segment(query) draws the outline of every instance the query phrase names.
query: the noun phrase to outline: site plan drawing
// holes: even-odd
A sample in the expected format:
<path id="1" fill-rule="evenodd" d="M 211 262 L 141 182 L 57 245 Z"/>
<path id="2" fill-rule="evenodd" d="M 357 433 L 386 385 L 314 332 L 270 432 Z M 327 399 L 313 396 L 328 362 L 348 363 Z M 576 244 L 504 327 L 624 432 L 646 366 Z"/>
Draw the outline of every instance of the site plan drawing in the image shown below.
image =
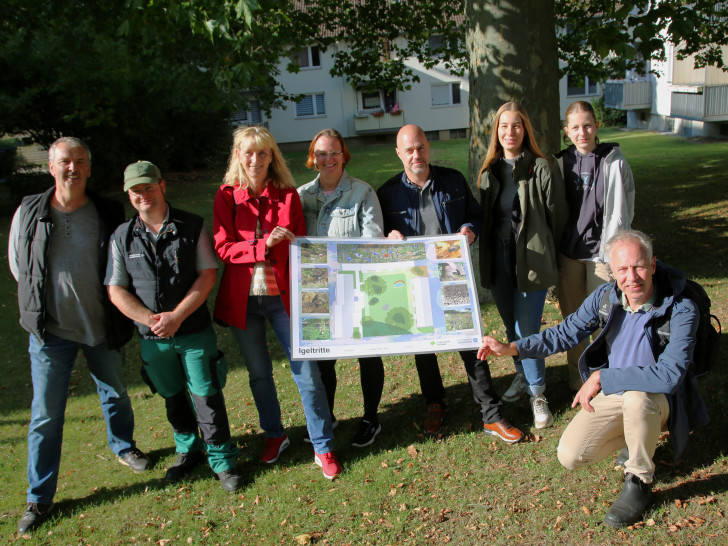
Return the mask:
<path id="1" fill-rule="evenodd" d="M 379 238 L 357 238 L 297 237 L 291 245 L 291 282 L 292 360 L 319 360 L 370 356 L 444 352 L 477 348 L 480 344 L 482 328 L 467 239 L 459 234 L 427 237 L 412 237 L 402 240 Z"/>

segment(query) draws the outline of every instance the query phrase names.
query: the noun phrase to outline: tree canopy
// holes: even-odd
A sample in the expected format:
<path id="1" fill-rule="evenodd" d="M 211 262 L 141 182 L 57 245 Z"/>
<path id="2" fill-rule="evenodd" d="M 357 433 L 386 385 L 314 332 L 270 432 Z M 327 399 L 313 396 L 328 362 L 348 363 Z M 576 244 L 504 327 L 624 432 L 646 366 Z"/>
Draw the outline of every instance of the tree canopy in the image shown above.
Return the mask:
<path id="1" fill-rule="evenodd" d="M 130 158 L 153 157 L 165 167 L 189 168 L 227 149 L 226 118 L 253 96 L 265 110 L 282 105 L 284 100 L 296 97 L 296 91 L 279 86 L 280 60 L 311 43 L 333 48 L 335 63 L 331 73 L 361 87 L 407 89 L 418 77 L 403 60 L 414 57 L 427 67 L 439 63 L 459 74 L 477 57 L 467 53 L 464 37 L 475 23 L 466 17 L 468 10 L 523 10 L 523 4 L 515 1 L 437 0 L 123 0 L 99 3 L 88 0 L 49 0 L 39 3 L 26 0 L 6 0 L 0 4 L 0 132 L 24 133 L 46 146 L 59 135 L 75 135 L 90 141 L 96 167 L 120 177 L 119 165 Z M 643 68 L 645 59 L 665 57 L 665 42 L 681 43 L 680 55 L 695 55 L 697 65 L 725 66 L 721 48 L 728 42 L 728 8 L 725 3 L 706 0 L 638 0 L 629 4 L 604 0 L 555 0 L 553 27 L 558 26 L 558 54 L 572 72 L 598 79 L 621 74 L 628 68 Z M 542 48 L 543 55 L 556 55 L 550 42 Z M 300 67 L 292 60 L 285 69 L 295 72 Z"/>

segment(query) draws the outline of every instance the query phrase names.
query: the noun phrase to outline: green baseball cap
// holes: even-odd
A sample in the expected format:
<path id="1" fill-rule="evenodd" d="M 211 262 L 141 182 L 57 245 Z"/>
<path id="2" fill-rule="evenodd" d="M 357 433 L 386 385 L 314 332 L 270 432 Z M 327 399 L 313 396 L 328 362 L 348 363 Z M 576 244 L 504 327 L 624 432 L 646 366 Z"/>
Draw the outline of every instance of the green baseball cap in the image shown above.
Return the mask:
<path id="1" fill-rule="evenodd" d="M 159 182 L 162 178 L 160 170 L 152 163 L 148 161 L 140 161 L 128 165 L 124 172 L 124 191 L 127 191 L 134 186 L 142 184 L 154 184 Z"/>

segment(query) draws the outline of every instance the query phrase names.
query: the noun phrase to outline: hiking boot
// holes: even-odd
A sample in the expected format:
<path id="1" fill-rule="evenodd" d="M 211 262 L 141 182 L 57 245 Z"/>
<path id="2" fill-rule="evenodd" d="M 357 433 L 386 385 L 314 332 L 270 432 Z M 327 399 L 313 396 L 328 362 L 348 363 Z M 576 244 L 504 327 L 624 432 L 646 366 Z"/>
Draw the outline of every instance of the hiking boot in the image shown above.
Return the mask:
<path id="1" fill-rule="evenodd" d="M 502 440 L 508 443 L 517 443 L 524 437 L 524 433 L 517 428 L 513 426 L 505 419 L 501 419 L 495 423 L 489 424 L 483 422 L 483 433 L 499 437 Z"/>
<path id="2" fill-rule="evenodd" d="M 517 372 L 511 384 L 501 398 L 501 400 L 509 403 L 517 401 L 526 396 L 528 384 L 523 373 Z"/>
<path id="3" fill-rule="evenodd" d="M 149 469 L 151 465 L 148 457 L 137 448 L 131 448 L 122 455 L 117 456 L 118 461 L 122 464 L 129 467 L 134 473 L 141 473 Z"/>
<path id="4" fill-rule="evenodd" d="M 42 503 L 28 502 L 25 510 L 21 518 L 18 523 L 17 532 L 21 534 L 31 531 L 38 527 L 47 520 L 53 507 L 53 503 L 45 504 Z"/>
<path id="5" fill-rule="evenodd" d="M 548 406 L 547 400 L 543 394 L 529 397 L 534 417 L 534 424 L 537 429 L 542 429 L 547 428 L 553 425 L 553 416 Z"/>
<path id="6" fill-rule="evenodd" d="M 380 424 L 366 419 L 362 419 L 359 424 L 357 429 L 352 439 L 351 445 L 355 447 L 365 447 L 371 445 L 374 441 L 377 435 L 381 432 L 382 428 Z"/>
<path id="7" fill-rule="evenodd" d="M 425 434 L 435 435 L 440 432 L 444 415 L 444 406 L 440 403 L 433 403 L 428 406 L 428 409 L 424 423 L 424 430 Z"/>
<path id="8" fill-rule="evenodd" d="M 233 467 L 233 468 L 216 473 L 216 478 L 220 481 L 223 488 L 228 492 L 234 492 L 243 488 L 244 485 L 243 478 L 240 474 L 237 468 Z"/>
<path id="9" fill-rule="evenodd" d="M 271 464 L 277 461 L 281 453 L 290 445 L 290 441 L 285 433 L 284 436 L 277 438 L 266 438 L 266 441 L 264 449 L 260 457 L 260 461 L 269 464 Z"/>
<path id="10" fill-rule="evenodd" d="M 329 453 L 321 454 L 315 453 L 315 463 L 322 468 L 323 474 L 325 478 L 332 480 L 339 476 L 343 470 L 341 465 L 333 452 L 327 452 Z"/>
<path id="11" fill-rule="evenodd" d="M 652 500 L 652 487 L 631 473 L 625 474 L 625 481 L 623 489 L 619 497 L 611 506 L 604 519 L 605 523 L 612 527 L 618 528 L 631 525 L 639 521 Z"/>
<path id="12" fill-rule="evenodd" d="M 331 420 L 332 426 L 332 430 L 338 427 L 339 423 L 339 422 L 332 414 Z M 304 442 L 308 443 L 312 443 L 307 428 L 306 430 L 303 439 Z"/>
<path id="13" fill-rule="evenodd" d="M 185 477 L 197 466 L 204 461 L 205 457 L 204 453 L 201 451 L 194 451 L 196 452 L 184 453 L 178 453 L 175 461 L 167 470 L 165 477 L 165 481 L 172 483 L 179 481 Z"/>

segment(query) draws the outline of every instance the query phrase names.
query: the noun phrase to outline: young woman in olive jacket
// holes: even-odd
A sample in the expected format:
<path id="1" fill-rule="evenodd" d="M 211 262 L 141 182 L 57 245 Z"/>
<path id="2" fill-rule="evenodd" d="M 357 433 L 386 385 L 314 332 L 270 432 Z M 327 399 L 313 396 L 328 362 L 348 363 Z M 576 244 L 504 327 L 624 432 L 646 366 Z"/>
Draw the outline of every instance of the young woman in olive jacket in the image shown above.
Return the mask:
<path id="1" fill-rule="evenodd" d="M 508 341 L 514 341 L 539 332 L 547 289 L 558 281 L 557 251 L 568 215 L 562 176 L 547 161 L 537 145 L 529 118 L 524 108 L 516 102 L 509 102 L 500 107 L 495 116 L 494 133 L 478 180 L 484 217 L 481 235 L 480 262 L 481 284 L 490 290 L 506 328 Z M 545 397 L 545 359 L 515 359 L 516 376 L 511 386 L 502 397 L 504 401 L 515 401 L 528 394 L 534 415 L 535 426 L 542 429 L 552 425 L 553 419 Z"/>

